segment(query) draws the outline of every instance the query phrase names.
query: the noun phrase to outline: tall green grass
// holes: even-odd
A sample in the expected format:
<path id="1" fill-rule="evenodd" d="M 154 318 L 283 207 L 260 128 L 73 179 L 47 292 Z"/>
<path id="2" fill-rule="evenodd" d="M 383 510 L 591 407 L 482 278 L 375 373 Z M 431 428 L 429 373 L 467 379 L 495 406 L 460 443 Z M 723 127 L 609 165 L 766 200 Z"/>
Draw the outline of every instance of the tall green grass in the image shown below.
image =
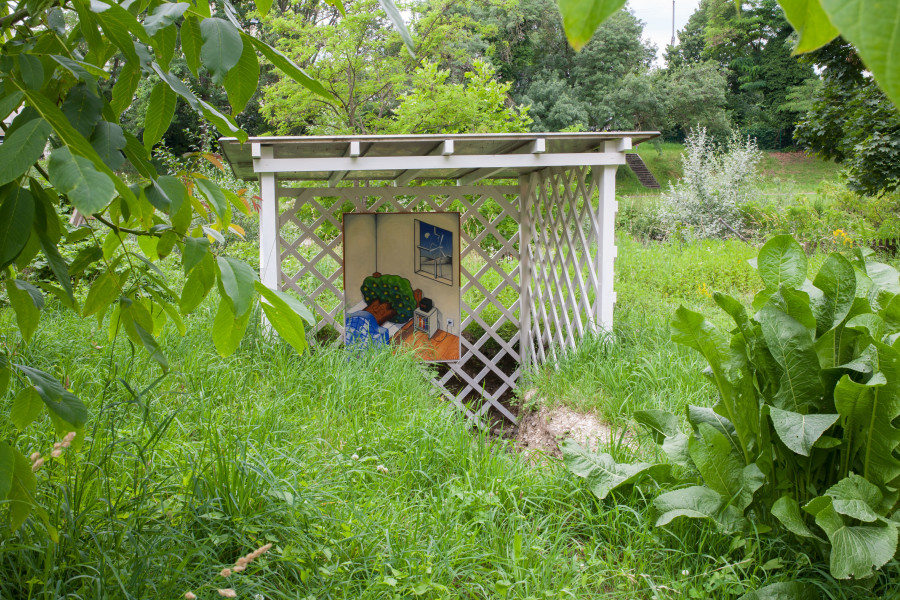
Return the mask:
<path id="1" fill-rule="evenodd" d="M 67 379 L 92 409 L 85 445 L 39 470 L 39 497 L 60 537 L 52 543 L 37 519 L 0 538 L 0 598 L 179 598 L 190 589 L 201 598 L 218 598 L 216 588 L 233 587 L 241 597 L 287 598 L 625 598 L 733 596 L 762 582 L 767 572 L 761 567 L 778 547 L 770 542 L 739 548 L 704 527 L 653 528 L 642 489 L 612 501 L 600 502 L 554 462 L 533 465 L 507 443 L 470 426 L 459 413 L 438 399 L 422 366 L 408 355 L 385 352 L 356 356 L 341 349 L 318 347 L 302 358 L 256 329 L 229 360 L 214 355 L 203 313 L 189 322 L 188 336 L 165 338 L 173 372 L 164 376 L 122 339 L 111 344 L 94 324 L 49 309 L 33 346 L 20 358 Z M 39 420 L 22 433 L 6 431 L 24 451 L 46 451 L 55 439 L 51 423 Z M 265 542 L 275 546 L 244 573 L 224 579 L 217 572 Z M 629 449 L 614 450 L 624 459 Z"/>

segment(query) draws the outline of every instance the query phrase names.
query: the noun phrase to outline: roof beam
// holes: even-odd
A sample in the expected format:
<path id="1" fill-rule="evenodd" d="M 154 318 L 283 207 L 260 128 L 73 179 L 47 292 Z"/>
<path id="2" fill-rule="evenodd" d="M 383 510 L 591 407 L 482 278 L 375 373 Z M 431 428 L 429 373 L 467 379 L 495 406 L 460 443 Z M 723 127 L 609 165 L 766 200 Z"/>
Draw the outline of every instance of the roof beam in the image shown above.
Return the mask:
<path id="1" fill-rule="evenodd" d="M 332 172 L 328 180 L 328 187 L 336 187 L 338 183 L 344 179 L 348 173 L 347 169 L 342 171 L 336 171 Z M 358 157 L 361 155 L 360 148 L 360 142 L 356 141 L 351 141 L 344 154 L 345 157 Z"/>
<path id="2" fill-rule="evenodd" d="M 415 161 L 419 170 L 473 170 L 486 168 L 503 169 L 539 169 L 549 167 L 602 166 L 621 165 L 625 164 L 625 155 L 618 152 L 590 152 L 585 153 L 505 154 L 483 155 L 423 156 L 416 157 L 399 156 L 288 158 L 262 158 L 254 160 L 254 172 L 259 173 L 273 173 L 337 171 L 407 171 L 411 161 Z"/>
<path id="3" fill-rule="evenodd" d="M 465 186 L 470 185 L 480 180 L 490 176 L 504 169 L 505 167 L 492 167 L 488 168 L 484 168 L 475 170 L 457 179 L 457 186 Z"/>
<path id="4" fill-rule="evenodd" d="M 463 186 L 470 185 L 480 180 L 491 176 L 505 168 L 488 167 L 474 170 L 457 179 L 457 186 Z M 538 138 L 530 143 L 520 144 L 511 151 L 510 154 L 529 154 L 537 155 L 546 153 L 546 140 L 543 138 Z"/>
<path id="5" fill-rule="evenodd" d="M 454 152 L 454 141 L 450 139 L 442 142 L 429 152 L 427 156 L 451 156 Z M 410 169 L 402 173 L 394 181 L 395 187 L 402 187 L 406 185 L 411 181 L 422 173 L 422 169 Z"/>

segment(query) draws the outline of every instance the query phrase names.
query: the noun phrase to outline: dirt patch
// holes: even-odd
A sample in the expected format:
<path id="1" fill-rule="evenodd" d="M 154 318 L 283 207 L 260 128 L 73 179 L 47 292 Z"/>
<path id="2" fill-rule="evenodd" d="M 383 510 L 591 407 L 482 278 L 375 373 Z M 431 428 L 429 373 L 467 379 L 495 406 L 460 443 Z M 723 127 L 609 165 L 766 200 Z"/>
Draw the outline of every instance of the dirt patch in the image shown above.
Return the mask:
<path id="1" fill-rule="evenodd" d="M 515 439 L 517 445 L 527 453 L 542 454 L 561 458 L 559 444 L 562 440 L 570 438 L 596 452 L 609 444 L 618 433 L 614 433 L 610 426 L 591 413 L 581 413 L 561 406 L 551 408 L 542 407 L 537 411 L 521 411 Z M 526 402 L 530 394 L 526 393 Z"/>

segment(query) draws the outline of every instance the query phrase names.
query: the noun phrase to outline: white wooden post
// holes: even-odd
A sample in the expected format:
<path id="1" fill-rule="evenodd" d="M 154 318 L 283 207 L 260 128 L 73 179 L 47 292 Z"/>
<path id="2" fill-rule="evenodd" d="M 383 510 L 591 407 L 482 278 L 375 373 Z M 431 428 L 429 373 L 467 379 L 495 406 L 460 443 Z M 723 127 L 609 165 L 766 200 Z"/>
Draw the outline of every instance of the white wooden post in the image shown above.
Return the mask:
<path id="1" fill-rule="evenodd" d="M 613 327 L 613 312 L 616 296 L 614 289 L 614 262 L 617 255 L 617 247 L 615 243 L 615 220 L 618 204 L 615 198 L 615 184 L 616 166 L 596 166 L 592 169 L 594 181 L 598 190 L 598 221 L 600 229 L 597 236 L 596 272 L 599 273 L 600 288 L 597 292 L 594 309 L 595 322 L 603 329 L 611 332 Z M 606 153 L 621 152 L 631 147 L 631 138 L 606 142 L 604 149 Z"/>
<path id="2" fill-rule="evenodd" d="M 260 188 L 262 200 L 260 210 L 260 279 L 262 283 L 271 289 L 278 290 L 280 285 L 280 254 L 278 240 L 279 233 L 278 229 L 279 209 L 275 173 L 261 173 L 260 178 Z M 273 147 L 264 145 L 259 148 L 260 158 L 273 158 Z"/>
<path id="3" fill-rule="evenodd" d="M 531 175 L 519 176 L 519 271 L 519 286 L 520 290 L 519 305 L 519 319 L 520 323 L 519 344 L 520 364 L 527 365 L 532 361 L 531 350 L 532 337 L 531 290 L 532 276 L 531 272 L 532 266 L 531 246 L 532 240 L 532 221 L 531 217 L 532 195 Z"/>

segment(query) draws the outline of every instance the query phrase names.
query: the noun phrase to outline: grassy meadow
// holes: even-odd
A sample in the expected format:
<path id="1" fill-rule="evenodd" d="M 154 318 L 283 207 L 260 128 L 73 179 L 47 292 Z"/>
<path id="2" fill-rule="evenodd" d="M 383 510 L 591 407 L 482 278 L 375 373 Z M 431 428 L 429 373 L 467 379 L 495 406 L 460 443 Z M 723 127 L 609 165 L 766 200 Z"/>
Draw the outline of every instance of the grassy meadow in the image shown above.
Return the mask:
<path id="1" fill-rule="evenodd" d="M 172 368 L 165 375 L 123 336 L 110 341 L 104 323 L 78 319 L 48 301 L 36 338 L 28 347 L 17 346 L 10 309 L 0 309 L 0 325 L 19 360 L 56 374 L 88 404 L 91 414 L 83 447 L 52 461 L 38 472 L 38 495 L 59 538 L 52 542 L 39 518 L 0 538 L 0 598 L 183 598 L 188 591 L 200 598 L 220 598 L 219 589 L 233 588 L 239 598 L 307 600 L 372 598 L 559 599 L 662 599 L 737 598 L 767 583 L 796 580 L 814 582 L 824 598 L 900 598 L 898 562 L 889 563 L 875 579 L 854 584 L 833 582 L 827 569 L 771 533 L 732 539 L 702 524 L 678 522 L 656 529 L 649 503 L 659 490 L 645 485 L 601 502 L 556 460 L 523 456 L 509 439 L 492 436 L 470 423 L 436 395 L 426 367 L 404 353 L 376 352 L 360 358 L 335 347 L 314 346 L 302 357 L 260 328 L 257 314 L 237 353 L 225 360 L 217 356 L 209 335 L 214 306 L 206 305 L 188 319 L 184 338 L 172 331 L 162 340 Z M 756 241 L 650 241 L 622 227 L 618 237 L 616 326 L 611 335 L 588 340 L 558 364 L 527 374 L 527 384 L 537 390 L 535 402 L 597 413 L 620 431 L 634 431 L 631 416 L 638 409 L 659 407 L 680 413 L 688 404 L 709 405 L 715 400 L 698 355 L 671 342 L 666 321 L 680 303 L 726 322 L 709 295 L 719 289 L 747 302 L 760 285 L 748 261 L 759 250 Z M 57 437 L 46 417 L 22 431 L 0 431 L 26 452 L 47 452 Z M 807 167 L 795 177 L 784 161 L 771 161 L 804 194 L 835 178 L 833 165 Z M 619 460 L 662 458 L 655 446 L 639 436 L 625 443 L 620 437 L 603 448 Z M 661 155 L 649 144 L 639 148 L 653 171 L 677 174 L 679 147 L 665 143 Z M 265 543 L 274 545 L 243 572 L 221 577 L 221 570 Z M 632 200 L 636 220 L 644 208 L 620 180 L 621 206 Z M 10 410 L 13 392 L 0 399 L 0 410 Z M 810 259 L 814 270 L 825 256 L 820 251 Z M 234 248 L 252 255 L 251 241 Z"/>

